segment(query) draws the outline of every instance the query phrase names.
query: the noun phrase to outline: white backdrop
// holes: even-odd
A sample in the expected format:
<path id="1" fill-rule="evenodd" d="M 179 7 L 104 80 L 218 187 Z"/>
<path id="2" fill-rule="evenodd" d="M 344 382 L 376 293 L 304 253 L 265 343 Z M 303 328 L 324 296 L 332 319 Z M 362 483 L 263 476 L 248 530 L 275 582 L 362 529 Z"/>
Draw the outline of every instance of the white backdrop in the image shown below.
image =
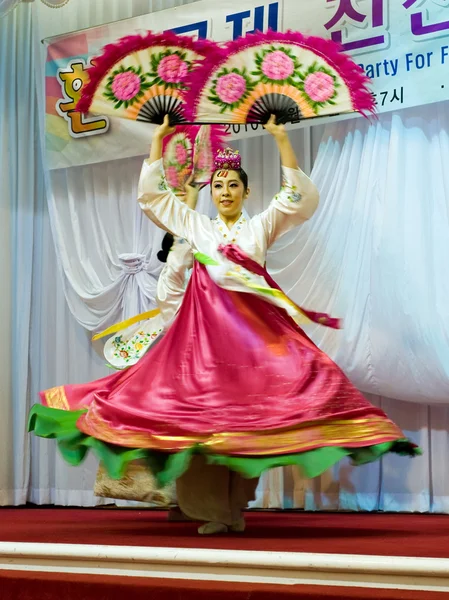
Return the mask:
<path id="1" fill-rule="evenodd" d="M 449 102 L 382 115 L 373 125 L 365 120 L 342 122 L 327 126 L 313 170 L 313 178 L 322 193 L 320 207 L 312 220 L 283 239 L 271 260 L 277 281 L 304 305 L 341 315 L 345 320 L 343 333 L 316 327 L 312 335 L 314 339 L 345 371 L 362 391 L 414 402 L 428 401 L 447 404 L 449 400 L 449 279 L 447 275 L 447 257 L 449 253 L 449 173 L 445 157 L 449 156 Z"/>
<path id="2" fill-rule="evenodd" d="M 269 256 L 269 265 L 277 280 L 294 298 L 317 310 L 325 309 L 345 318 L 345 330 L 336 333 L 310 329 L 311 336 L 335 358 L 362 390 L 378 395 L 369 398 L 383 407 L 424 450 L 424 457 L 412 460 L 389 456 L 380 463 L 356 469 L 343 462 L 317 481 L 303 482 L 293 469 L 275 470 L 262 479 L 257 506 L 275 507 L 449 511 L 449 485 L 445 465 L 448 448 L 449 413 L 446 405 L 448 356 L 444 343 L 448 340 L 447 285 L 441 257 L 447 256 L 448 218 L 447 181 L 440 156 L 447 155 L 449 116 L 447 104 L 385 116 L 373 125 L 356 119 L 325 128 L 312 176 L 322 191 L 321 208 L 312 221 L 281 242 Z M 107 373 L 99 348 L 93 349 L 88 332 L 74 319 L 69 307 L 83 325 L 134 309 L 132 302 L 138 279 L 143 279 L 139 304 L 151 299 L 157 264 L 151 263 L 158 241 L 152 225 L 140 219 L 133 195 L 140 166 L 140 158 L 56 173 L 51 181 L 53 226 L 58 225 L 58 251 L 67 246 L 67 260 L 57 262 L 42 187 L 39 145 L 32 144 L 36 127 L 32 102 L 20 113 L 22 128 L 6 130 L 3 109 L 0 123 L 2 138 L 0 161 L 4 173 L 10 173 L 2 206 L 11 231 L 11 254 L 6 235 L 0 239 L 4 256 L 10 256 L 12 306 L 21 308 L 11 313 L 6 301 L 3 314 L 10 314 L 12 354 L 5 356 L 4 369 L 12 374 L 13 388 L 6 387 L 0 398 L 2 414 L 14 415 L 13 426 L 4 432 L 0 474 L 0 500 L 4 505 L 25 502 L 91 505 L 95 500 L 91 491 L 97 465 L 92 457 L 80 468 L 68 468 L 58 456 L 53 442 L 33 439 L 30 451 L 24 429 L 27 410 L 40 389 L 58 384 L 89 380 Z M 31 37 L 32 15 L 37 32 L 35 42 L 45 36 L 152 9 L 149 2 L 108 1 L 108 9 L 80 0 L 54 12 L 66 18 L 49 24 L 44 5 L 20 6 L 0 24 L 1 42 L 16 31 L 16 44 Z M 272 139 L 262 137 L 238 143 L 251 179 L 252 195 L 247 207 L 249 213 L 261 210 L 279 185 L 279 168 Z M 20 56 L 25 72 L 22 86 L 0 96 L 12 117 L 21 99 L 30 97 L 34 82 L 31 41 Z M 311 140 L 306 132 L 294 132 L 292 139 L 304 165 L 311 159 L 323 131 L 314 129 Z M 129 252 L 143 254 L 148 264 L 139 276 L 124 273 L 116 257 Z M 16 58 L 6 45 L 0 56 L 1 90 L 17 68 Z M 117 303 L 110 287 L 124 291 L 128 299 Z M 60 273 L 61 265 L 67 269 L 63 279 Z M 106 243 L 115 236 L 119 244 Z"/>

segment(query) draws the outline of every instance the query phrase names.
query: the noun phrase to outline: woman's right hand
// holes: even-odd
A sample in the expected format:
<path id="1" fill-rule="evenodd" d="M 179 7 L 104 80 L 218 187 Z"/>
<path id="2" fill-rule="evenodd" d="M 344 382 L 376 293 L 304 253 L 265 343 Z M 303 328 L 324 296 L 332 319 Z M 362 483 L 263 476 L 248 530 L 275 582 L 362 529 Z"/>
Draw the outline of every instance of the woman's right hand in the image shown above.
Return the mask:
<path id="1" fill-rule="evenodd" d="M 164 117 L 164 120 L 162 124 L 158 126 L 154 132 L 153 137 L 157 137 L 161 140 L 165 138 L 167 136 L 174 133 L 176 131 L 176 127 L 175 126 L 171 126 L 169 120 L 169 116 L 167 113 Z"/>
<path id="2" fill-rule="evenodd" d="M 267 122 L 263 127 L 267 131 L 276 139 L 284 139 L 287 135 L 286 129 L 284 124 L 276 124 L 276 115 L 271 115 L 269 120 Z"/>
<path id="3" fill-rule="evenodd" d="M 198 185 L 193 184 L 194 175 L 193 171 L 185 184 L 185 202 L 188 207 L 195 210 L 198 199 L 200 189 Z"/>
<path id="4" fill-rule="evenodd" d="M 171 134 L 176 131 L 176 127 L 170 126 L 169 119 L 169 115 L 165 115 L 163 123 L 156 128 L 153 134 L 153 137 L 151 142 L 150 153 L 148 161 L 150 165 L 151 164 L 161 159 L 162 155 L 163 140 L 166 136 Z"/>

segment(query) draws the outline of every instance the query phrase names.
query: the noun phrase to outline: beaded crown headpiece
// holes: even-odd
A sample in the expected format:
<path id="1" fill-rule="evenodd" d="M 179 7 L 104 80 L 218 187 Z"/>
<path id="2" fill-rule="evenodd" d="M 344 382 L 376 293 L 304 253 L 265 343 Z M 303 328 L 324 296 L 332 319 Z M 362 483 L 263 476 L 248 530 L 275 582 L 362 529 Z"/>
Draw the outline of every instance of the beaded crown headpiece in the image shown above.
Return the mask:
<path id="1" fill-rule="evenodd" d="M 234 151 L 229 147 L 225 149 L 217 151 L 214 161 L 215 169 L 230 170 L 237 170 L 241 168 L 241 157 L 238 150 Z"/>

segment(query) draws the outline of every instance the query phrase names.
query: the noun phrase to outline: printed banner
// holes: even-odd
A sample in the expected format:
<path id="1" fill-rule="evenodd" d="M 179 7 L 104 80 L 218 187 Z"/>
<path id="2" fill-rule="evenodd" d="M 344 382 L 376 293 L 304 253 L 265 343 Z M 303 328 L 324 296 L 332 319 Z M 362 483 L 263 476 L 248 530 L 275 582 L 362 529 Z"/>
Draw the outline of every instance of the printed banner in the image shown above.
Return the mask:
<path id="1" fill-rule="evenodd" d="M 228 41 L 255 30 L 295 30 L 307 34 L 331 38 L 343 44 L 343 48 L 361 65 L 372 81 L 378 112 L 385 112 L 449 99 L 449 0 L 312 0 L 227 0 L 203 0 L 187 5 L 121 21 L 46 40 L 47 58 L 45 67 L 46 89 L 46 140 L 47 162 L 50 169 L 61 168 L 147 154 L 153 125 L 104 116 L 85 117 L 73 111 L 87 77 L 86 70 L 94 56 L 100 53 L 103 46 L 123 36 L 146 30 L 157 32 L 170 30 L 183 34 L 220 41 Z M 227 128 L 234 137 L 259 134 L 260 126 L 252 125 L 244 126 L 234 125 Z"/>

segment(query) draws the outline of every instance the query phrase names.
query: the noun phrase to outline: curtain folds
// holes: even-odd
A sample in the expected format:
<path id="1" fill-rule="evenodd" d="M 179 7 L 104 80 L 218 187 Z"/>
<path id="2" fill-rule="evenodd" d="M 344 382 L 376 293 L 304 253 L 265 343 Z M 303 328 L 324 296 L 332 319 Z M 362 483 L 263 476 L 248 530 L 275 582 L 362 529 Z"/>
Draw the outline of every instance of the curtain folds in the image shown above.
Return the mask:
<path id="1" fill-rule="evenodd" d="M 3 18 L 7 16 L 13 9 L 17 7 L 21 0 L 0 0 L 0 18 Z"/>
<path id="2" fill-rule="evenodd" d="M 30 403 L 30 362 L 28 352 L 31 336 L 31 310 L 33 299 L 34 272 L 33 267 L 34 246 L 45 203 L 42 157 L 38 140 L 38 114 L 36 108 L 36 76 L 38 65 L 34 51 L 34 38 L 31 5 L 22 4 L 0 21 L 0 161 L 2 192 L 0 198 L 2 218 L 0 228 L 2 291 L 0 305 L 3 324 L 3 341 L 0 352 L 3 367 L 0 406 L 2 414 L 0 429 L 1 462 L 0 467 L 0 504 L 20 504 L 26 501 L 30 468 L 30 444 L 26 429 L 26 421 Z"/>
<path id="3" fill-rule="evenodd" d="M 449 103 L 441 103 L 383 115 L 373 123 L 360 119 L 332 124 L 326 127 L 313 170 L 313 178 L 321 193 L 321 205 L 313 219 L 286 237 L 270 257 L 274 276 L 302 305 L 344 317 L 344 329 L 340 332 L 316 328 L 310 332 L 314 339 L 344 370 L 362 391 L 411 402 L 427 402 L 447 404 L 449 397 L 449 306 L 447 302 L 449 283 L 445 258 L 449 251 L 449 175 L 444 158 L 449 152 Z"/>

